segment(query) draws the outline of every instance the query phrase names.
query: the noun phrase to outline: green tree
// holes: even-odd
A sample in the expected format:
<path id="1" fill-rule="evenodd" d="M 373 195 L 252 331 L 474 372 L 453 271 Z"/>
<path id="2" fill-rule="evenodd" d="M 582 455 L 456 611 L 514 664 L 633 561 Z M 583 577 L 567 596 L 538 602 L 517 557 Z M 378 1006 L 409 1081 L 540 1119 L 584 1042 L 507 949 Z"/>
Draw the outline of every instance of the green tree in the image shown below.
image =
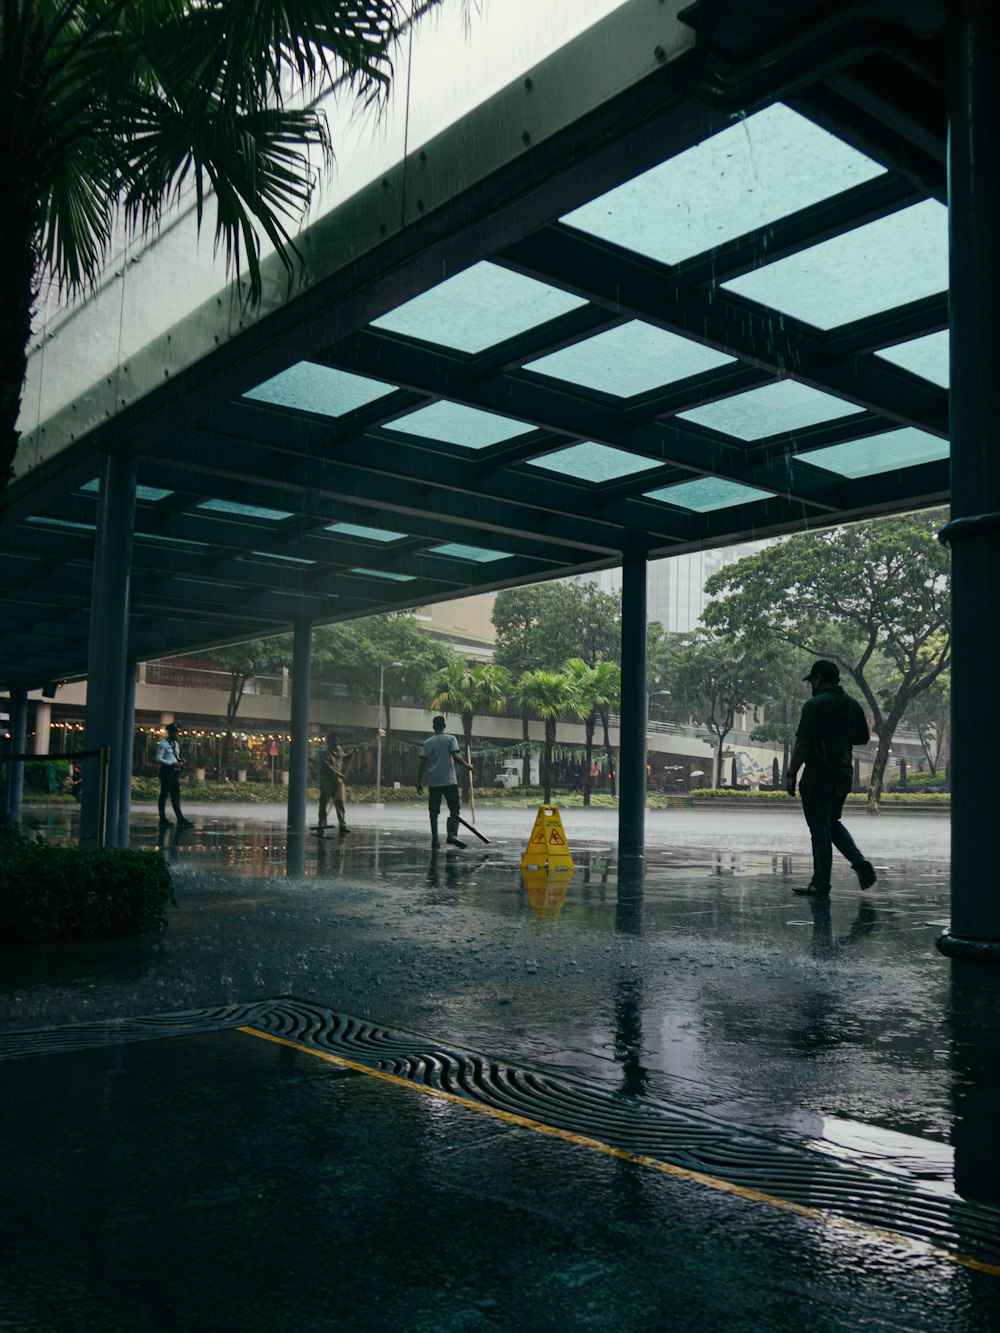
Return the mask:
<path id="1" fill-rule="evenodd" d="M 451 661 L 437 672 L 430 682 L 429 708 L 457 712 L 461 714 L 466 757 L 471 760 L 473 723 L 476 715 L 482 713 L 496 714 L 501 712 L 506 704 L 510 683 L 509 672 L 493 663 L 470 665 L 456 654 Z M 467 782 L 471 784 L 471 774 L 466 774 Z"/>
<path id="2" fill-rule="evenodd" d="M 948 555 L 935 536 L 945 515 L 939 509 L 791 537 L 718 571 L 706 584 L 707 592 L 719 598 L 705 610 L 705 622 L 734 641 L 784 643 L 812 657 L 829 657 L 852 679 L 862 695 L 878 739 L 868 796 L 869 811 L 877 812 L 893 734 L 911 703 L 949 668 L 951 653 Z"/>
<path id="3" fill-rule="evenodd" d="M 514 696 L 526 714 L 535 716 L 544 723 L 543 799 L 546 805 L 551 802 L 551 764 L 558 720 L 571 710 L 574 702 L 572 684 L 567 676 L 557 671 L 541 669 L 523 673 L 514 687 Z"/>
<path id="4" fill-rule="evenodd" d="M 759 646 L 700 630 L 690 636 L 676 636 L 673 647 L 671 675 L 673 698 L 697 724 L 704 727 L 713 739 L 712 788 L 720 787 L 722 757 L 726 738 L 733 728 L 736 715 L 758 699 L 764 690 L 770 664 L 768 654 Z"/>
<path id="5" fill-rule="evenodd" d="M 558 672 L 567 657 L 578 657 L 592 668 L 603 662 L 621 664 L 621 595 L 605 593 L 589 582 L 556 581 L 497 592 L 492 619 L 497 632 L 494 660 L 506 668 L 514 679 L 539 669 Z M 529 712 L 522 707 L 523 784 L 530 783 L 530 763 Z M 609 748 L 608 709 L 602 711 L 605 745 Z"/>
<path id="6" fill-rule="evenodd" d="M 597 722 L 602 710 L 607 717 L 607 710 L 618 706 L 621 689 L 621 671 L 617 665 L 605 661 L 592 668 L 580 658 L 572 658 L 565 663 L 564 672 L 571 686 L 570 711 L 583 721 L 585 729 L 585 765 L 583 799 L 584 806 L 590 806 L 593 740 Z"/>
<path id="7" fill-rule="evenodd" d="M 226 773 L 232 764 L 233 746 L 233 733 L 236 717 L 249 679 L 280 671 L 289 665 L 292 659 L 292 637 L 286 634 L 264 639 L 255 640 L 211 650 L 210 659 L 230 675 L 230 686 L 226 709 L 226 729 L 223 741 L 220 768 Z"/>
<path id="8" fill-rule="evenodd" d="M 12 470 L 34 302 L 45 270 L 62 286 L 77 290 L 94 281 L 106 259 L 119 215 L 131 229 L 151 226 L 188 185 L 193 185 L 199 229 L 210 193 L 215 195 L 215 245 L 224 251 L 230 272 L 246 268 L 253 302 L 260 294 L 260 235 L 266 236 L 291 272 L 295 249 L 290 230 L 308 207 L 316 177 L 308 155 L 332 158 L 328 127 L 322 111 L 300 101 L 301 90 L 311 97 L 344 77 L 362 101 L 378 103 L 390 84 L 392 51 L 403 13 L 394 0 L 183 0 L 8 0 L 0 11 L 0 254 L 0 490 L 5 489 Z"/>
<path id="9" fill-rule="evenodd" d="M 422 703 L 427 698 L 430 679 L 456 656 L 452 649 L 429 636 L 412 614 L 403 612 L 370 617 L 348 623 L 319 627 L 314 631 L 313 652 L 313 675 L 345 686 L 352 698 L 373 702 L 378 700 L 380 673 L 383 683 L 383 716 L 377 723 L 391 732 L 391 705 L 394 700 L 408 699 Z M 393 662 L 402 662 L 402 667 L 390 667 Z"/>

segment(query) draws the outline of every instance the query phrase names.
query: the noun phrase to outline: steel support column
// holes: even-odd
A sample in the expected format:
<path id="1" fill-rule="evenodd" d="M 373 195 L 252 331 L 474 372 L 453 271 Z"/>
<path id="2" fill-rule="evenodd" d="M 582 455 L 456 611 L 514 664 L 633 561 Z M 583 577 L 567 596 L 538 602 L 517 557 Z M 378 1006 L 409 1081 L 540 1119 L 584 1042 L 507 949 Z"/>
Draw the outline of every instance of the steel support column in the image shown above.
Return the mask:
<path id="1" fill-rule="evenodd" d="M 124 702 L 120 740 L 121 762 L 119 768 L 119 788 L 117 818 L 117 846 L 128 847 L 129 841 L 135 712 L 137 662 L 129 657 L 126 664 L 124 683 Z"/>
<path id="2" fill-rule="evenodd" d="M 307 805 L 312 621 L 302 618 L 295 622 L 293 638 L 293 653 L 291 699 L 291 732 L 287 816 L 287 873 L 292 876 L 304 874 Z"/>
<path id="3" fill-rule="evenodd" d="M 10 686 L 10 735 L 9 754 L 26 754 L 27 716 L 27 690 L 20 686 Z M 12 760 L 7 763 L 7 813 L 12 824 L 21 824 L 24 776 L 24 764 L 22 760 Z"/>
<path id="4" fill-rule="evenodd" d="M 627 555 L 623 560 L 622 601 L 622 663 L 618 781 L 619 809 L 619 860 L 627 859 L 633 866 L 641 865 L 644 855 L 644 825 L 646 790 L 646 738 L 647 562 L 645 556 Z"/>
<path id="5" fill-rule="evenodd" d="M 98 796 L 99 760 L 84 760 L 81 814 L 81 845 L 116 844 L 118 831 L 117 817 L 121 764 L 121 737 L 125 703 L 125 683 L 132 545 L 136 484 L 136 461 L 134 448 L 107 448 L 100 463 L 100 486 L 94 556 L 91 620 L 88 659 L 84 750 L 110 749 L 107 812 L 102 830 Z"/>
<path id="6" fill-rule="evenodd" d="M 995 261 L 997 218 L 1000 214 L 1000 146 L 994 129 L 1000 117 L 1000 7 L 955 1 L 951 6 L 949 45 L 949 131 L 951 520 L 940 535 L 951 546 L 953 607 L 951 928 L 937 943 L 944 953 L 1000 959 L 1000 898 L 992 875 L 992 848 L 987 837 L 995 816 L 995 798 L 986 774 L 982 720 L 995 690 L 995 665 L 1000 649 L 1000 451 L 995 440 L 1000 413 L 1000 384 L 993 358 L 995 312 L 1000 302 L 1000 272 Z"/>

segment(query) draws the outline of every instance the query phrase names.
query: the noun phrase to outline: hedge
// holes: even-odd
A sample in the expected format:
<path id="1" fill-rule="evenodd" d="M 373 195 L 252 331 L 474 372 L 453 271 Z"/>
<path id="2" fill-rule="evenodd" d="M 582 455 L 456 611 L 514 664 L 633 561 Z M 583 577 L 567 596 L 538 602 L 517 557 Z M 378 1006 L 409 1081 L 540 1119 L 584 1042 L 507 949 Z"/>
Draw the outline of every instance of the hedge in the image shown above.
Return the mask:
<path id="1" fill-rule="evenodd" d="M 132 936 L 156 930 L 165 924 L 164 909 L 174 901 L 169 866 L 159 854 L 115 848 L 83 849 L 56 846 L 14 831 L 0 837 L 0 940 L 69 936 L 89 938 Z"/>

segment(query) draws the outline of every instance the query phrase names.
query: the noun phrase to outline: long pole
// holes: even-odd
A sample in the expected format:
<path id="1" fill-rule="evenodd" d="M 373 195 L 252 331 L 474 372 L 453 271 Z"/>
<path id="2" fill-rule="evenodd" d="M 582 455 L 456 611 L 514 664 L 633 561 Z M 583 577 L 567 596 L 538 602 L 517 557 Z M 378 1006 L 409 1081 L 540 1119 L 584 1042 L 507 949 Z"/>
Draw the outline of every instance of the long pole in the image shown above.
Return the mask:
<path id="1" fill-rule="evenodd" d="M 376 778 L 376 796 L 375 809 L 381 809 L 381 778 L 382 756 L 382 725 L 384 673 L 384 664 L 380 668 L 380 678 L 377 723 L 377 755 Z"/>

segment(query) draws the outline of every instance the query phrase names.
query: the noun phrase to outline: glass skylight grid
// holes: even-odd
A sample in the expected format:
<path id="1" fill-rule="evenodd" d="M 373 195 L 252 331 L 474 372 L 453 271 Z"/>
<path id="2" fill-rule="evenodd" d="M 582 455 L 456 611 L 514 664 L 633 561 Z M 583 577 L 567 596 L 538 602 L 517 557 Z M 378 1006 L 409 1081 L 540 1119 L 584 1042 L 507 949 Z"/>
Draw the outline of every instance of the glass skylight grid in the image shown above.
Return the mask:
<path id="1" fill-rule="evenodd" d="M 646 493 L 646 498 L 667 503 L 682 508 L 703 513 L 774 497 L 772 492 L 719 478 L 704 477 Z"/>
<path id="2" fill-rule="evenodd" d="M 947 207 L 936 200 L 925 200 L 722 284 L 722 288 L 822 330 L 832 329 L 946 291 L 949 279 Z"/>
<path id="3" fill-rule="evenodd" d="M 590 441 L 586 441 L 528 461 L 529 466 L 553 472 L 563 476 L 594 483 L 609 482 L 662 466 L 661 461 L 645 458 L 624 450 Z"/>
<path id="4" fill-rule="evenodd" d="M 913 427 L 907 427 L 896 430 L 811 451 L 798 456 L 798 461 L 850 478 L 859 478 L 949 458 L 950 442 Z"/>
<path id="5" fill-rule="evenodd" d="M 244 504 L 217 499 L 211 499 L 199 503 L 196 508 L 200 510 L 221 513 L 226 515 L 246 517 L 273 522 L 282 521 L 293 516 L 291 512 Z"/>
<path id="6" fill-rule="evenodd" d="M 862 407 L 787 378 L 677 414 L 679 419 L 695 423 L 741 440 L 752 441 L 846 417 L 863 411 Z"/>
<path id="7" fill-rule="evenodd" d="M 435 554 L 457 559 L 479 562 L 487 562 L 508 557 L 510 553 L 456 543 L 446 543 L 429 549 L 428 554 Z"/>
<path id="8" fill-rule="evenodd" d="M 526 364 L 524 369 L 604 392 L 622 398 L 627 398 L 733 363 L 735 358 L 639 320 L 633 320 Z"/>
<path id="9" fill-rule="evenodd" d="M 950 333 L 948 329 L 881 350 L 877 356 L 899 366 L 924 379 L 944 388 L 950 387 Z"/>
<path id="10" fill-rule="evenodd" d="M 373 321 L 373 327 L 472 354 L 482 351 L 588 303 L 585 299 L 567 294 L 559 289 L 485 261 L 481 261 Z"/>
<path id="11" fill-rule="evenodd" d="M 413 581 L 416 576 L 360 567 L 355 567 L 346 572 L 351 574 L 400 582 L 405 581 Z"/>
<path id="12" fill-rule="evenodd" d="M 387 423 L 386 429 L 423 438 L 452 444 L 471 449 L 480 449 L 530 433 L 537 428 L 533 425 L 446 400 L 441 400 Z"/>
<path id="13" fill-rule="evenodd" d="M 345 522 L 338 522 L 326 526 L 325 531 L 335 533 L 342 536 L 387 543 L 402 539 L 409 534 L 400 532 Z"/>
<path id="14" fill-rule="evenodd" d="M 347 414 L 396 391 L 397 386 L 347 372 L 333 367 L 303 360 L 249 391 L 243 397 L 334 418 Z"/>
<path id="15" fill-rule="evenodd" d="M 563 223 L 666 264 L 675 265 L 885 173 L 883 167 L 779 102 L 728 128 L 562 217 Z"/>

